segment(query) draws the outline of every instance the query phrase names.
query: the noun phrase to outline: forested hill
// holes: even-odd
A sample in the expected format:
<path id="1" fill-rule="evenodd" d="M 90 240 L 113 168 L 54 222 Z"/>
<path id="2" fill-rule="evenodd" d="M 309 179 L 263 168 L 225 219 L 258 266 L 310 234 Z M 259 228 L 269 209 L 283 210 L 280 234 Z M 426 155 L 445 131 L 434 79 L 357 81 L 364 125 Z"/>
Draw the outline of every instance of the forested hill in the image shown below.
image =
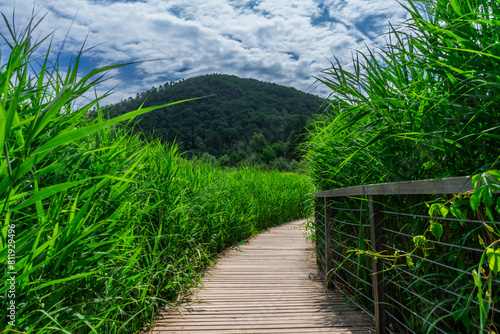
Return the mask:
<path id="1" fill-rule="evenodd" d="M 232 157 L 233 162 L 247 158 L 252 154 L 267 163 L 272 159 L 282 157 L 288 159 L 297 158 L 294 150 L 301 137 L 308 118 L 320 111 L 323 100 L 317 96 L 299 91 L 295 89 L 251 79 L 244 79 L 228 75 L 212 74 L 169 83 L 139 94 L 135 97 L 110 106 L 107 109 L 111 117 L 139 108 L 143 102 L 145 107 L 163 104 L 190 98 L 213 95 L 209 97 L 164 108 L 145 114 L 134 131 L 141 131 L 147 137 L 157 137 L 169 142 L 175 141 L 180 144 L 181 150 L 190 154 L 200 154 L 205 152 L 218 157 L 225 155 Z"/>

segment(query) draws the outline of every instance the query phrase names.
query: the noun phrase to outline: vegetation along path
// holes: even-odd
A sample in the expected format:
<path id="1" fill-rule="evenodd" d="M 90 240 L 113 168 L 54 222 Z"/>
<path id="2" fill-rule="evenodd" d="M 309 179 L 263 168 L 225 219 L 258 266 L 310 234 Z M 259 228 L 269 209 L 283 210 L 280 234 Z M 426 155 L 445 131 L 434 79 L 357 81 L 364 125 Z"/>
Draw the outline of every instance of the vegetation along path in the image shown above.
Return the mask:
<path id="1" fill-rule="evenodd" d="M 313 255 L 313 245 L 305 236 L 300 226 L 304 220 L 289 223 L 274 228 L 233 249 L 220 258 L 216 267 L 207 273 L 203 281 L 204 288 L 195 292 L 199 300 L 182 305 L 178 312 L 171 310 L 161 314 L 151 332 L 155 334 L 178 333 L 357 333 L 370 333 L 373 326 L 360 311 L 345 307 L 343 298 L 334 292 L 327 291 L 317 277 L 316 261 Z"/>

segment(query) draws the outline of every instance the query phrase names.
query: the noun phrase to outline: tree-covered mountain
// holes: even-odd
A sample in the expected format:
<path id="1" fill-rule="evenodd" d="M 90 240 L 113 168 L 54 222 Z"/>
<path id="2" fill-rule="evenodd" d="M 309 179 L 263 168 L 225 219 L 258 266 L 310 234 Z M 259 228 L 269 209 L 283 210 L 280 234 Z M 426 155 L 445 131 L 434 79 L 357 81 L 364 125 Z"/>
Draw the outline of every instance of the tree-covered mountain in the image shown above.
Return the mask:
<path id="1" fill-rule="evenodd" d="M 113 117 L 138 108 L 142 105 L 146 107 L 197 97 L 208 97 L 160 109 L 143 115 L 133 131 L 141 131 L 146 138 L 159 138 L 166 142 L 177 142 L 182 150 L 189 155 L 195 155 L 205 153 L 228 160 L 228 165 L 234 165 L 245 159 L 252 159 L 267 163 L 280 157 L 289 160 L 298 158 L 295 148 L 302 138 L 308 118 L 320 111 L 323 100 L 317 96 L 299 91 L 295 89 L 252 79 L 244 79 L 228 75 L 211 74 L 174 82 L 168 82 L 161 86 L 139 94 L 135 97 L 107 107 L 108 116 Z"/>

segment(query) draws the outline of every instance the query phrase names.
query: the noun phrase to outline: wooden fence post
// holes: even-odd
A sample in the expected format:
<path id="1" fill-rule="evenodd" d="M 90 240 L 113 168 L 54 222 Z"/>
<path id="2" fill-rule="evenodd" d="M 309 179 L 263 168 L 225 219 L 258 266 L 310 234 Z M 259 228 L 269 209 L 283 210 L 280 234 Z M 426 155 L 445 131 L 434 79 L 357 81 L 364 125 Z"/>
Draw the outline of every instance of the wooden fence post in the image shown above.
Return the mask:
<path id="1" fill-rule="evenodd" d="M 373 293 L 376 334 L 381 334 L 385 333 L 386 316 L 385 313 L 385 301 L 384 294 L 386 290 L 386 286 L 383 280 L 383 263 L 381 259 L 376 260 L 373 256 L 372 263 L 372 273 Z M 370 225 L 370 231 L 371 247 L 374 252 L 380 252 L 382 249 L 382 245 L 384 241 L 383 231 L 381 230 L 382 224 L 382 213 L 380 213 L 381 206 L 380 205 L 381 196 L 372 196 L 368 196 L 369 203 Z"/>
<path id="2" fill-rule="evenodd" d="M 333 198 L 329 197 L 325 197 L 324 200 L 325 224 L 325 283 L 327 288 L 330 288 L 332 286 L 331 277 L 333 270 L 333 263 L 331 253 L 332 244 L 331 237 L 331 226 L 333 215 L 330 206 L 333 202 Z"/>
<path id="3" fill-rule="evenodd" d="M 318 240 L 320 233 L 320 228 L 322 220 L 321 217 L 321 211 L 322 205 L 324 201 L 322 198 L 316 197 L 315 200 L 315 220 L 316 240 L 316 244 L 317 264 L 320 277 L 324 275 L 324 268 L 319 255 L 321 250 L 320 245 L 320 241 Z"/>

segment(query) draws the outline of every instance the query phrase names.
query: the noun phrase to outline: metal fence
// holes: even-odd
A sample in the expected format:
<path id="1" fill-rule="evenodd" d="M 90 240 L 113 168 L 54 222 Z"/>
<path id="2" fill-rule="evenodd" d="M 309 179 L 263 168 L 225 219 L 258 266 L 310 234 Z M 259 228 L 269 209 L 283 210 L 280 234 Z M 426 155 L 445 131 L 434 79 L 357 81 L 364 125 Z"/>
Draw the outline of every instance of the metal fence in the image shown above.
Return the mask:
<path id="1" fill-rule="evenodd" d="M 500 227 L 500 222 L 490 220 L 479 211 L 467 210 L 469 200 L 454 195 L 473 190 L 469 177 L 461 177 L 436 180 L 429 180 L 371 185 L 338 189 L 316 193 L 316 208 L 315 221 L 318 268 L 327 285 L 344 293 L 348 302 L 360 308 L 374 319 L 377 333 L 468 333 L 473 332 L 498 333 L 500 318 L 499 282 L 498 277 L 492 277 L 486 301 L 481 301 L 477 296 L 478 290 L 474 280 L 473 269 L 478 270 L 481 276 L 480 260 L 486 245 L 494 242 L 495 236 L 488 227 L 494 224 Z M 429 207 L 436 203 L 451 205 L 450 199 L 463 216 L 459 218 L 449 215 L 441 217 L 429 215 Z M 438 222 L 442 229 L 439 233 L 430 233 L 430 221 Z M 488 307 L 488 319 L 481 318 L 480 307 Z"/>

